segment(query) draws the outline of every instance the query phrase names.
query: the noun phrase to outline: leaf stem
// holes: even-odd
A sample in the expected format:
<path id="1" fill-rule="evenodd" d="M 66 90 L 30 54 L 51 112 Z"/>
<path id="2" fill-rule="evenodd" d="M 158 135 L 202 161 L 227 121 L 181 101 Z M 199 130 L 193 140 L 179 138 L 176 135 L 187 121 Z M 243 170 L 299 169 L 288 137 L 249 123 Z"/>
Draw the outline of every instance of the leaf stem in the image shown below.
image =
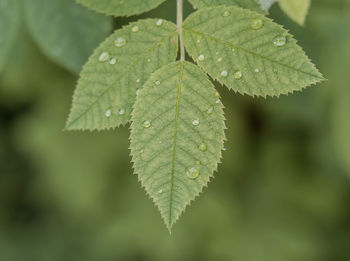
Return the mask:
<path id="1" fill-rule="evenodd" d="M 177 0 L 177 30 L 179 35 L 180 51 L 180 61 L 184 61 L 185 59 L 185 49 L 183 41 L 182 25 L 183 23 L 183 0 Z"/>

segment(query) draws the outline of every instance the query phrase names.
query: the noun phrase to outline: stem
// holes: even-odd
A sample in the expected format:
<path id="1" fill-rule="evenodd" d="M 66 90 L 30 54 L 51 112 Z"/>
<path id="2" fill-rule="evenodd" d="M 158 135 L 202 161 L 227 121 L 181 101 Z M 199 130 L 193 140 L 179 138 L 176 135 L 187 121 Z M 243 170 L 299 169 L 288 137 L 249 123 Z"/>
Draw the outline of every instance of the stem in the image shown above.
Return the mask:
<path id="1" fill-rule="evenodd" d="M 185 59 L 185 50 L 183 40 L 182 28 L 183 20 L 183 0 L 177 0 L 177 30 L 179 35 L 180 51 L 180 61 L 184 61 Z"/>

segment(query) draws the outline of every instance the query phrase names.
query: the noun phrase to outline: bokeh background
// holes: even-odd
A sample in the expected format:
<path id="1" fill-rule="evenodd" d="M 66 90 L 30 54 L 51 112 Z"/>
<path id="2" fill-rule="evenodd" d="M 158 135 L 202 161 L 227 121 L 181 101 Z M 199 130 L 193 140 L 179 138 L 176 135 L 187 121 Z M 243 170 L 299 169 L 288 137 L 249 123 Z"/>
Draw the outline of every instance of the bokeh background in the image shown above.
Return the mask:
<path id="1" fill-rule="evenodd" d="M 80 63 L 72 56 L 63 57 L 57 53 L 57 57 L 48 56 L 44 46 L 38 44 L 38 36 L 27 28 L 26 15 L 22 14 L 11 50 L 0 72 L 0 261 L 81 261 L 100 260 L 147 261 L 195 260 L 238 261 L 350 261 L 350 18 L 350 0 L 314 0 L 304 28 L 293 23 L 274 5 L 269 16 L 288 28 L 328 81 L 290 96 L 263 99 L 237 95 L 221 86 L 217 86 L 226 107 L 227 141 L 223 161 L 215 178 L 201 196 L 188 208 L 169 235 L 156 208 L 141 187 L 132 171 L 129 154 L 128 127 L 105 132 L 63 132 L 78 74 L 64 62 Z M 175 20 L 175 1 L 170 0 L 144 16 L 119 19 L 102 18 L 107 35 L 129 21 L 150 16 Z M 0 25 L 0 39 L 8 29 Z M 82 54 L 79 58 L 86 62 L 89 53 Z M 1 0 L 4 7 L 14 0 Z M 192 12 L 190 5 L 186 3 L 186 14 Z M 90 40 L 80 39 L 79 44 Z M 33 0 L 22 0 L 28 4 Z"/>

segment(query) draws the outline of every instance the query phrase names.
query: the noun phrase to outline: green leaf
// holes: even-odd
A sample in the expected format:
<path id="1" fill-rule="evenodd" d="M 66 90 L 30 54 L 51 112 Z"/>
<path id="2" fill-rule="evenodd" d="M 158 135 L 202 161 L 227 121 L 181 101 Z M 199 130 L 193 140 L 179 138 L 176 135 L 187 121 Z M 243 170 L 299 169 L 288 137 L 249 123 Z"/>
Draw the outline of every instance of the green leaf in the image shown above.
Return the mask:
<path id="1" fill-rule="evenodd" d="M 176 62 L 165 66 L 153 74 L 147 82 L 137 98 L 132 115 L 131 136 L 131 153 L 133 158 L 135 173 L 137 173 L 142 184 L 159 209 L 169 231 L 189 203 L 201 192 L 203 187 L 207 185 L 215 170 L 220 159 L 223 146 L 225 125 L 224 123 L 223 108 L 214 87 L 205 74 L 196 66 L 187 62 Z"/>
<path id="2" fill-rule="evenodd" d="M 258 0 L 189 0 L 190 3 L 196 8 L 200 8 L 216 6 L 222 5 L 231 6 L 236 6 L 253 10 L 258 12 L 262 12 L 262 9 L 258 2 Z"/>
<path id="3" fill-rule="evenodd" d="M 128 16 L 140 14 L 155 8 L 166 0 L 77 0 L 77 2 L 82 4 L 98 12 L 118 17 L 119 16 Z"/>
<path id="4" fill-rule="evenodd" d="M 323 80 L 322 76 L 306 56 L 291 35 L 279 25 L 260 14 L 248 10 L 235 7 L 225 7 L 222 6 L 202 9 L 189 16 L 184 23 L 183 30 L 185 45 L 188 52 L 197 63 L 212 77 L 229 88 L 242 94 L 261 96 L 276 96 L 299 90 Z"/>
<path id="5" fill-rule="evenodd" d="M 12 1 L 4 0 L 0 0 L 0 72 L 4 65 L 6 60 L 7 59 L 12 46 L 18 29 L 20 24 L 20 5 L 18 0 L 10 0 Z"/>
<path id="6" fill-rule="evenodd" d="M 305 21 L 309 8 L 311 4 L 311 0 L 278 0 L 280 8 L 289 16 L 292 20 L 301 25 L 304 25 Z"/>
<path id="7" fill-rule="evenodd" d="M 79 72 L 89 56 L 94 49 L 108 34 L 112 29 L 111 19 L 90 11 L 74 2 L 74 0 L 49 0 L 49 4 L 47 0 L 34 0 L 30 1 L 25 1 L 26 18 L 29 30 L 33 37 L 44 53 L 54 61 L 75 73 Z"/>
<path id="8" fill-rule="evenodd" d="M 144 83 L 154 71 L 176 59 L 178 42 L 177 37 L 177 30 L 175 25 L 167 21 L 152 19 L 147 19 L 136 22 L 117 31 L 108 38 L 96 49 L 83 69 L 81 73 L 77 88 L 74 95 L 72 108 L 67 125 L 67 129 L 80 129 L 99 130 L 117 127 L 121 124 L 129 123 L 131 110 L 135 100 L 137 90 L 142 87 Z"/>

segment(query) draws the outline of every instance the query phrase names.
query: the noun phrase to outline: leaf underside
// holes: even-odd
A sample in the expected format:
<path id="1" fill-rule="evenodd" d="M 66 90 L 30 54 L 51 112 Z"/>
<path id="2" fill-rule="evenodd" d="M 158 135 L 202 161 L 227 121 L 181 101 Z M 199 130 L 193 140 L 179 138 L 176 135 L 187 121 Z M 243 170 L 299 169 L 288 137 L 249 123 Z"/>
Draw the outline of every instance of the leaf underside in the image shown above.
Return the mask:
<path id="1" fill-rule="evenodd" d="M 217 165 L 220 159 L 224 138 L 224 126 L 223 106 L 214 87 L 205 74 L 196 66 L 187 62 L 175 62 L 163 67 L 154 73 L 146 83 L 137 98 L 132 115 L 131 134 L 131 153 L 135 171 L 145 189 L 159 209 L 169 231 L 185 208 L 202 190 L 213 176 L 213 171 L 217 169 Z M 199 174 L 197 178 L 192 179 L 187 176 L 189 172 L 193 174 L 198 170 Z"/>
<path id="2" fill-rule="evenodd" d="M 222 5 L 231 6 L 237 6 L 243 8 L 245 8 L 259 12 L 263 12 L 263 11 L 260 5 L 257 0 L 189 0 L 190 3 L 196 8 L 202 8 L 216 6 Z"/>
<path id="3" fill-rule="evenodd" d="M 282 10 L 294 21 L 300 25 L 304 25 L 305 21 L 311 2 L 311 0 L 279 0 L 279 5 Z"/>
<path id="4" fill-rule="evenodd" d="M 72 0 L 33 0 L 29 1 L 24 1 L 26 18 L 29 30 L 33 37 L 46 55 L 59 64 L 71 71 L 78 74 L 91 53 L 97 46 L 110 32 L 112 28 L 111 19 L 107 17 L 97 14 L 77 4 Z"/>
<path id="5" fill-rule="evenodd" d="M 91 9 L 104 14 L 116 16 L 116 17 L 121 16 L 129 16 L 143 13 L 150 10 L 155 8 L 166 0 L 77 0 L 77 2 L 82 4 Z"/>
<path id="6" fill-rule="evenodd" d="M 277 96 L 300 90 L 310 85 L 322 81 L 323 77 L 306 56 L 301 48 L 297 44 L 295 39 L 283 28 L 262 15 L 252 11 L 235 7 L 228 7 L 220 6 L 218 7 L 204 8 L 194 13 L 187 18 L 183 26 L 183 32 L 186 49 L 191 56 L 210 76 L 234 91 L 254 96 Z M 253 29 L 252 24 L 258 20 L 263 24 L 260 29 Z M 285 45 L 281 42 L 284 37 Z M 277 41 L 279 46 L 275 45 Z"/>
<path id="7" fill-rule="evenodd" d="M 137 92 L 154 71 L 166 64 L 175 61 L 177 53 L 177 46 L 178 42 L 177 37 L 176 26 L 170 22 L 164 21 L 160 24 L 160 20 L 152 19 L 141 20 L 116 31 L 108 38 L 96 49 L 83 69 L 73 98 L 73 103 L 71 111 L 66 127 L 68 129 L 78 129 L 99 130 L 117 127 L 122 124 L 128 123 Z M 102 54 L 105 53 L 104 59 L 100 60 Z M 119 47 L 116 46 L 116 40 L 119 45 Z"/>
<path id="8" fill-rule="evenodd" d="M 12 1 L 4 0 L 0 0 L 0 58 L 0 72 L 4 65 L 11 49 L 17 31 L 20 23 L 20 6 L 18 0 L 10 0 Z"/>

